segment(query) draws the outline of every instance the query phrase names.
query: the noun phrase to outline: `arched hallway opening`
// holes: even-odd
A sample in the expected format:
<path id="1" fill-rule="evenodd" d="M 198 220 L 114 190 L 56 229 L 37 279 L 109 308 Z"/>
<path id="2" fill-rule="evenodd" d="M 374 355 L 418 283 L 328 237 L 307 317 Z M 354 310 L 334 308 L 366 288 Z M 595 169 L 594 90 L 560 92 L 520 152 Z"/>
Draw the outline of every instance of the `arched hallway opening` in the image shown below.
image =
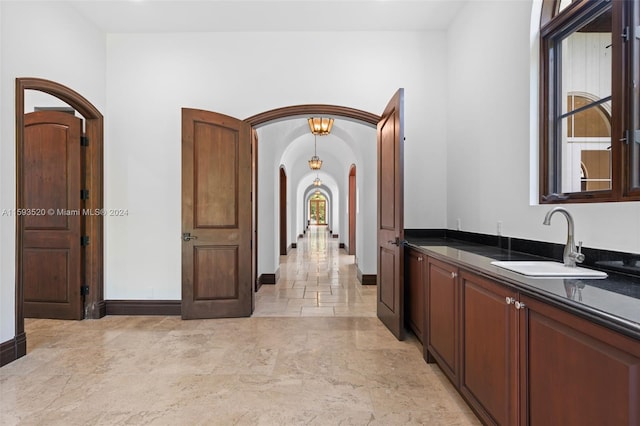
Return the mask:
<path id="1" fill-rule="evenodd" d="M 338 240 L 331 237 L 326 226 L 311 225 L 303 237 L 298 239 L 296 248 L 291 250 L 288 255 L 280 256 L 280 278 L 275 285 L 262 285 L 256 295 L 256 304 L 253 317 L 280 316 L 299 316 L 376 317 L 376 286 L 362 285 L 357 278 L 357 267 L 354 263 L 354 255 L 348 255 L 344 249 L 339 248 Z"/>

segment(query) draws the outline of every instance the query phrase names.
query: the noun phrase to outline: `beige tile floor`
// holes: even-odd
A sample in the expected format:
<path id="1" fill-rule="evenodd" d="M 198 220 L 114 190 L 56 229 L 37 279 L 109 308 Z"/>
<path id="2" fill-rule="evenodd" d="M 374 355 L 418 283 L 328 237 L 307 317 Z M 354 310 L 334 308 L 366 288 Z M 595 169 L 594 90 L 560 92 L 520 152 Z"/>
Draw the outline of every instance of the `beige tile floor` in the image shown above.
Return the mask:
<path id="1" fill-rule="evenodd" d="M 0 369 L 0 425 L 398 425 L 475 425 L 480 424 L 437 367 L 423 362 L 420 343 L 411 337 L 402 342 L 396 340 L 365 306 L 373 307 L 369 288 L 361 288 L 352 279 L 349 257 L 332 248 L 334 241 L 320 237 L 315 243 L 311 237 L 284 261 L 280 284 L 260 293 L 257 315 L 252 318 L 184 321 L 177 317 L 144 317 L 108 316 L 102 319 L 81 321 L 27 320 L 28 354 Z M 300 305 L 299 312 L 291 300 L 312 300 L 316 305 Z M 309 263 L 291 259 L 309 255 Z M 303 311 L 304 307 L 325 309 L 319 312 Z M 276 309 L 282 309 L 282 316 L 276 314 Z"/>
<path id="2" fill-rule="evenodd" d="M 338 239 L 332 238 L 324 226 L 316 227 L 312 226 L 303 238 L 297 240 L 297 249 L 292 249 L 287 256 L 281 256 L 280 265 L 280 277 L 276 285 L 263 285 L 256 295 L 256 307 L 253 316 L 327 316 L 376 317 L 376 286 L 361 285 L 357 278 L 357 269 L 354 263 L 354 256 L 346 254 L 345 249 L 339 249 Z"/>

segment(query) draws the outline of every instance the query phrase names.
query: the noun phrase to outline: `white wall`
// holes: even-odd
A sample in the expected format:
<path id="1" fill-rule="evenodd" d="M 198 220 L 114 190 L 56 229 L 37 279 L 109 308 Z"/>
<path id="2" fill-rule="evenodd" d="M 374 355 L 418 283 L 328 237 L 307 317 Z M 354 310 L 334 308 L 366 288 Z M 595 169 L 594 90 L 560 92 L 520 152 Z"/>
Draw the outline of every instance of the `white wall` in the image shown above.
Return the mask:
<path id="1" fill-rule="evenodd" d="M 129 209 L 130 217 L 108 220 L 105 297 L 116 299 L 155 298 L 180 300 L 180 107 L 207 109 L 242 118 L 274 108 L 296 104 L 317 103 L 343 105 L 380 114 L 398 87 L 404 87 L 406 95 L 406 176 L 422 176 L 418 179 L 406 178 L 405 199 L 411 201 L 411 208 L 406 208 L 405 227 L 441 227 L 445 225 L 444 184 L 444 124 L 445 38 L 443 33 L 356 32 L 237 33 L 162 34 L 110 34 L 107 39 L 107 123 L 108 133 L 106 173 L 107 177 L 106 202 L 108 207 Z M 331 47 L 327 61 L 311 61 L 308 54 L 308 46 L 317 44 L 319 40 Z M 274 196 L 260 189 L 259 211 L 275 212 Z M 270 155 L 259 150 L 259 161 Z M 425 188 L 424 180 L 435 182 Z M 259 235 L 274 241 L 274 236 Z"/>
<path id="2" fill-rule="evenodd" d="M 534 173 L 537 169 L 535 154 L 537 150 L 537 72 L 530 79 L 530 69 L 537 69 L 537 63 L 531 63 L 531 57 L 538 58 L 530 33 L 532 1 L 479 1 L 468 3 L 454 20 L 447 33 L 448 61 L 447 148 L 447 227 L 455 230 L 458 217 L 464 231 L 497 234 L 497 221 L 503 221 L 503 235 L 559 243 L 566 242 L 566 225 L 561 218 L 554 218 L 550 226 L 543 226 L 542 221 L 550 206 L 530 205 L 530 159 L 534 162 Z M 640 253 L 640 202 L 628 203 L 573 204 L 565 206 L 573 214 L 576 224 L 576 239 L 584 241 L 584 246 Z M 532 18 L 539 23 L 538 15 Z M 530 115 L 535 121 L 530 124 Z"/>
<path id="3" fill-rule="evenodd" d="M 528 119 L 535 114 L 537 87 L 530 77 L 534 48 L 530 42 L 531 1 L 476 1 L 466 4 L 447 33 L 387 32 L 132 34 L 113 34 L 106 37 L 63 3 L 0 1 L 0 91 L 3 106 L 0 112 L 0 209 L 15 208 L 15 178 L 14 79 L 19 76 L 43 77 L 67 85 L 85 96 L 105 114 L 105 207 L 129 209 L 129 217 L 105 218 L 105 297 L 109 299 L 180 299 L 180 107 L 202 108 L 242 118 L 277 107 L 309 103 L 339 104 L 380 114 L 397 87 L 405 87 L 405 228 L 454 228 L 459 217 L 463 230 L 495 234 L 497 221 L 503 221 L 503 235 L 564 243 L 566 225 L 556 218 L 550 228 L 540 224 L 549 206 L 530 205 L 530 164 L 537 150 L 536 125 Z M 640 203 L 568 205 L 576 218 L 576 235 L 587 246 L 640 253 Z M 15 227 L 14 218 L 0 217 L 0 342 L 14 337 Z M 359 251 L 374 248 L 360 228 L 375 220 L 370 203 L 375 190 L 375 165 L 368 153 L 355 160 L 358 168 L 358 257 L 368 258 Z M 277 188 L 276 178 L 261 185 L 259 207 L 275 216 L 274 194 L 265 188 Z M 307 47 L 319 44 L 330 47 L 328 61 L 310 61 Z M 275 163 L 282 143 L 259 150 L 260 161 Z M 338 216 L 341 238 L 347 236 L 344 219 Z M 276 241 L 272 226 L 270 235 L 263 233 L 260 237 Z M 371 265 L 360 265 L 363 272 L 371 271 Z M 357 141 L 369 140 L 364 136 L 351 136 Z M 346 185 L 338 199 L 343 203 Z"/>
<path id="4" fill-rule="evenodd" d="M 1 1 L 0 6 L 0 88 L 2 106 L 0 115 L 0 211 L 15 209 L 15 78 L 20 77 L 39 77 L 58 82 L 80 93 L 104 113 L 105 103 L 106 37 L 99 30 L 83 19 L 72 7 L 48 2 L 35 2 Z M 15 336 L 15 217 L 0 216 L 0 343 Z"/>

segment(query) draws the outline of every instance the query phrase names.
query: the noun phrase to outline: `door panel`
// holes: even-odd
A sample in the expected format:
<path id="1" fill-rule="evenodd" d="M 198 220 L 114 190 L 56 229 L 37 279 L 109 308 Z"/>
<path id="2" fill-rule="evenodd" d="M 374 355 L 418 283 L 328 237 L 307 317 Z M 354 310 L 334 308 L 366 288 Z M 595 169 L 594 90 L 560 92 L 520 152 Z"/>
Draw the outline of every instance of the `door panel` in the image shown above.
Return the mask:
<path id="1" fill-rule="evenodd" d="M 404 138 L 403 109 L 403 89 L 399 89 L 390 101 L 382 115 L 377 127 L 378 151 L 378 228 L 377 232 L 378 250 L 378 274 L 377 289 L 378 293 L 377 314 L 381 320 L 398 339 L 404 339 L 404 304 L 401 296 L 404 292 L 403 255 L 402 243 L 404 239 L 403 216 L 403 142 Z"/>
<path id="2" fill-rule="evenodd" d="M 191 237 L 183 238 L 182 261 L 182 318 L 189 319 L 251 316 L 253 307 L 251 236 L 252 232 L 252 185 L 251 128 L 247 123 L 228 116 L 202 110 L 182 109 L 182 231 Z"/>
<path id="3" fill-rule="evenodd" d="M 212 300 L 237 299 L 239 292 L 239 284 L 237 271 L 239 270 L 238 259 L 238 246 L 203 246 L 199 247 L 195 247 L 194 284 L 194 300 Z"/>
<path id="4" fill-rule="evenodd" d="M 461 355 L 460 390 L 474 408 L 485 424 L 494 424 L 506 425 L 518 423 L 518 365 L 517 356 L 518 336 L 517 311 L 512 305 L 505 302 L 506 297 L 516 301 L 517 295 L 514 291 L 494 282 L 467 272 L 461 272 L 461 339 Z"/>
<path id="5" fill-rule="evenodd" d="M 380 251 L 379 257 L 380 261 L 380 280 L 384 282 L 393 282 L 396 274 L 395 265 L 396 256 L 394 251 L 383 247 Z M 380 287 L 379 301 L 389 310 L 393 312 L 396 302 L 396 293 L 394 287 L 390 285 Z"/>
<path id="6" fill-rule="evenodd" d="M 213 123 L 194 122 L 194 152 L 194 191 L 195 227 L 200 228 L 238 228 L 238 183 L 239 145 L 238 130 L 221 127 Z"/>
<path id="7" fill-rule="evenodd" d="M 457 270 L 450 265 L 429 258 L 427 271 L 428 329 L 428 349 L 440 363 L 443 370 L 451 379 L 454 383 L 458 384 L 458 356 L 459 352 L 458 317 L 458 293 Z"/>
<path id="8" fill-rule="evenodd" d="M 68 283 L 70 278 L 70 251 L 66 249 L 53 249 L 32 248 L 23 250 L 23 263 L 29 267 L 24 270 L 23 278 L 25 283 L 28 283 L 24 290 L 24 298 L 32 302 L 68 303 Z"/>
<path id="9" fill-rule="evenodd" d="M 380 172 L 384 178 L 380 180 L 380 228 L 394 232 L 396 228 L 395 208 L 396 194 L 395 195 L 396 183 L 395 178 L 396 176 L 395 169 L 397 161 L 396 155 L 398 154 L 395 144 L 396 126 L 395 115 L 395 111 L 391 111 L 390 115 L 384 117 L 382 122 L 379 125 L 380 150 L 379 155 Z"/>
<path id="10" fill-rule="evenodd" d="M 82 297 L 80 293 L 82 282 L 82 251 L 80 240 L 82 228 L 81 203 L 80 197 L 82 168 L 80 139 L 82 128 L 82 120 L 70 114 L 56 111 L 43 111 L 26 114 L 24 118 L 24 136 L 21 150 L 19 207 L 26 213 L 17 216 L 22 248 L 20 255 L 19 279 L 22 280 L 25 317 L 61 319 L 82 319 Z"/>
<path id="11" fill-rule="evenodd" d="M 625 336 L 537 300 L 521 295 L 520 299 L 528 309 L 520 310 L 520 359 L 522 371 L 526 373 L 521 374 L 521 395 L 524 397 L 521 424 L 533 426 L 544 425 L 640 425 L 640 353 L 636 340 Z"/>

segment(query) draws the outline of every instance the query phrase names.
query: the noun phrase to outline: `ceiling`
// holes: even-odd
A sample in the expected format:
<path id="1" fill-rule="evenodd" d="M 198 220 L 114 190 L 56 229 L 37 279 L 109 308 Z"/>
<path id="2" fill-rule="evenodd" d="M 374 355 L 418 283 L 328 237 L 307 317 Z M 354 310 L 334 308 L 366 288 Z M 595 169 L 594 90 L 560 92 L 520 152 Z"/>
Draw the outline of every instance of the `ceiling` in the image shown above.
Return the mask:
<path id="1" fill-rule="evenodd" d="M 71 0 L 66 2 L 106 33 L 130 33 L 240 31 L 405 31 L 440 30 L 446 29 L 453 18 L 466 1 L 459 0 L 279 0 L 133 0 Z"/>

